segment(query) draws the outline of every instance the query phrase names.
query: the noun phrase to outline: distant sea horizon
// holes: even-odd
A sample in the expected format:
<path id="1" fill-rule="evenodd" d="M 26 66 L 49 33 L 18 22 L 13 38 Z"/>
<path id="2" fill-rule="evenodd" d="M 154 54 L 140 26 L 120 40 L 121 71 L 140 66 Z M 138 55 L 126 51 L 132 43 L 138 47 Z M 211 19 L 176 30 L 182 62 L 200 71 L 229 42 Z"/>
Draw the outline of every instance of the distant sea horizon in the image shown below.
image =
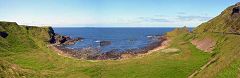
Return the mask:
<path id="1" fill-rule="evenodd" d="M 61 26 L 60 24 L 60 26 L 56 25 L 51 26 L 54 28 L 181 28 L 185 26 L 178 27 L 172 26 L 81 26 L 69 25 L 71 26 L 65 25 Z M 186 27 L 189 28 L 197 28 L 195 27 Z"/>

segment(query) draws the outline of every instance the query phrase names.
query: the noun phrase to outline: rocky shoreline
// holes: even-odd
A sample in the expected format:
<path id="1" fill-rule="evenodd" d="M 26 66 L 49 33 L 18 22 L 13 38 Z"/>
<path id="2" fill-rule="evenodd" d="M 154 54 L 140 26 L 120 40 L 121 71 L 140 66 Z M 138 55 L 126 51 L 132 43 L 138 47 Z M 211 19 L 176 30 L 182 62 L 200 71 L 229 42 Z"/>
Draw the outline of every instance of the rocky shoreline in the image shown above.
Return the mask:
<path id="1" fill-rule="evenodd" d="M 123 52 L 119 52 L 118 50 L 114 50 L 114 49 L 110 51 L 102 53 L 97 49 L 89 47 L 90 48 L 78 49 L 70 49 L 65 47 L 64 45 L 70 45 L 74 44 L 78 41 L 84 39 L 82 38 L 77 38 L 73 39 L 67 36 L 63 36 L 57 35 L 51 39 L 50 42 L 50 43 L 53 42 L 55 43 L 50 47 L 54 48 L 55 51 L 60 52 L 59 54 L 69 57 L 77 58 L 77 59 L 94 60 L 115 60 L 124 59 L 140 55 L 147 53 L 150 51 L 155 49 L 163 45 L 164 41 L 167 41 L 167 37 L 165 36 L 161 36 L 157 39 L 160 41 L 155 42 L 150 44 L 145 47 L 144 47 L 137 49 L 130 49 Z M 110 44 L 109 42 L 106 44 Z"/>

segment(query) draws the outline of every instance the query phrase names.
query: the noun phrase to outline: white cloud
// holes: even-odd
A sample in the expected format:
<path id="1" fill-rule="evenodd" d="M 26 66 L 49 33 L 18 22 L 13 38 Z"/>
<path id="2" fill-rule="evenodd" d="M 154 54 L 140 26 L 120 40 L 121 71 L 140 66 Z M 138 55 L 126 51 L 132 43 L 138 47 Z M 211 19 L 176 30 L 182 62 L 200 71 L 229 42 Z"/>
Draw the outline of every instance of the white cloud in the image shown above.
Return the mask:
<path id="1" fill-rule="evenodd" d="M 45 16 L 39 17 L 28 17 L 22 18 L 24 17 L 18 17 L 14 16 L 14 17 L 3 18 L 3 21 L 14 21 L 20 24 L 26 25 L 49 26 L 67 26 L 71 25 L 80 26 L 87 26 L 92 25 L 99 26 L 97 25 L 105 26 L 103 25 L 112 26 L 135 26 L 170 26 L 174 27 L 191 26 L 197 26 L 202 23 L 212 18 L 213 17 L 205 16 L 198 16 L 188 15 L 182 16 L 184 15 L 174 16 L 155 15 L 154 16 L 144 17 L 134 17 L 130 18 L 120 17 L 104 18 L 100 18 L 88 17 L 89 18 L 69 17 L 67 19 L 64 15 L 64 17 L 43 17 Z"/>
<path id="2" fill-rule="evenodd" d="M 175 27 L 190 26 L 192 27 L 197 26 L 202 23 L 207 21 L 211 19 L 213 17 L 203 16 L 155 16 L 151 17 L 141 17 L 129 19 L 122 19 L 120 22 L 120 20 L 113 22 L 117 24 L 130 25 L 135 26 L 139 25 L 144 26 L 170 26 Z M 110 22 L 105 22 L 108 23 Z"/>

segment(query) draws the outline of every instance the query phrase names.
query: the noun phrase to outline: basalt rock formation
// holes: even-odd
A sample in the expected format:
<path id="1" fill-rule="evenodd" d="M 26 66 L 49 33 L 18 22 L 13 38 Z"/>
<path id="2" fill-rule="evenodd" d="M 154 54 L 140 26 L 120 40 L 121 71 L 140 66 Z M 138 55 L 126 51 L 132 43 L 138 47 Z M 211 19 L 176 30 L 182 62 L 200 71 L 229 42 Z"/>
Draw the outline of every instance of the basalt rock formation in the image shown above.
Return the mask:
<path id="1" fill-rule="evenodd" d="M 84 38 L 80 37 L 76 38 L 72 38 L 69 36 L 64 36 L 57 34 L 54 35 L 54 37 L 53 35 L 49 41 L 51 44 L 55 44 L 60 45 L 58 44 L 62 45 L 60 44 L 68 45 L 72 45 L 76 43 L 76 42 L 81 40 Z"/>

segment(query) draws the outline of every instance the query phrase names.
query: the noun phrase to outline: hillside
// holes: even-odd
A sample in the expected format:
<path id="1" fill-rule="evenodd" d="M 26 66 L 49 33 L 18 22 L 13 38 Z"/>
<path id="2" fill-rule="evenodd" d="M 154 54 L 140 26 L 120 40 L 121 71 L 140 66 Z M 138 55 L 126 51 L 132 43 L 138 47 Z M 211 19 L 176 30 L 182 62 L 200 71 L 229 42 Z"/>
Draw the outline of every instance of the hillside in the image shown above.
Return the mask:
<path id="1" fill-rule="evenodd" d="M 240 77 L 240 72 L 239 68 L 240 62 L 240 40 L 239 42 L 240 37 L 239 32 L 240 34 L 240 3 L 238 3 L 234 5 L 229 7 L 225 10 L 219 15 L 211 20 L 198 26 L 193 32 L 194 33 L 194 37 L 191 41 L 197 40 L 198 41 L 202 41 L 202 44 L 195 44 L 197 47 L 203 45 L 201 46 L 209 46 L 210 51 L 212 55 L 212 60 L 209 60 L 210 63 L 203 69 L 198 72 L 195 77 L 200 78 L 233 78 Z M 206 40 L 210 40 L 212 44 L 206 44 L 204 45 L 204 41 L 208 43 Z M 207 73 L 211 73 L 212 74 L 207 74 Z"/>
<path id="2" fill-rule="evenodd" d="M 28 50 L 29 47 L 29 49 L 36 48 L 40 47 L 40 45 L 47 45 L 41 43 L 48 43 L 48 41 L 53 34 L 53 29 L 50 27 L 42 27 L 42 28 L 31 26 L 21 26 L 14 22 L 0 22 L 0 32 L 6 34 L 4 38 L 4 34 L 1 34 L 0 40 L 1 40 L 0 44 L 1 46 L 0 48 L 1 54 L 0 56 L 7 56 L 15 53 L 16 52 L 23 52 Z"/>
<path id="3" fill-rule="evenodd" d="M 50 38 L 50 36 L 54 34 L 52 28 L 50 27 L 45 27 L 41 28 L 32 26 L 21 26 L 14 22 L 0 22 L 0 47 L 0 58 L 1 56 L 0 63 L 0 67 L 1 65 L 0 72 L 0 77 L 20 77 L 29 74 L 29 70 L 25 70 L 18 66 L 19 65 L 9 63 L 8 61 L 4 60 L 4 57 L 11 57 L 11 56 L 23 54 L 31 51 L 32 50 L 39 48 L 47 43 Z"/>
<path id="4" fill-rule="evenodd" d="M 240 21 L 239 23 L 240 19 L 240 3 L 238 3 L 234 5 L 229 7 L 225 10 L 219 15 L 211 20 L 207 22 L 202 24 L 195 29 L 194 32 L 198 33 L 209 32 L 221 33 L 225 33 L 240 34 Z"/>
<path id="5" fill-rule="evenodd" d="M 51 49 L 47 47 L 49 45 L 48 41 L 53 34 L 52 28 L 47 27 L 39 28 L 41 27 L 24 26 L 11 22 L 0 22 L 1 32 L 4 34 L 1 34 L 0 41 L 0 77 L 7 77 L 38 78 L 46 77 L 69 78 L 81 77 L 82 78 L 97 78 L 101 77 L 106 78 L 131 78 L 135 77 L 140 78 L 152 77 L 150 78 L 163 77 L 173 78 L 177 77 L 184 78 L 191 74 L 195 70 L 201 67 L 205 63 L 206 63 L 210 56 L 210 54 L 201 51 L 194 47 L 191 43 L 186 41 L 193 36 L 186 35 L 190 33 L 184 33 L 180 36 L 175 37 L 170 45 L 169 43 L 169 49 L 157 51 L 150 54 L 145 55 L 134 58 L 131 58 L 123 60 L 82 60 L 71 58 L 64 57 L 58 54 Z"/>

